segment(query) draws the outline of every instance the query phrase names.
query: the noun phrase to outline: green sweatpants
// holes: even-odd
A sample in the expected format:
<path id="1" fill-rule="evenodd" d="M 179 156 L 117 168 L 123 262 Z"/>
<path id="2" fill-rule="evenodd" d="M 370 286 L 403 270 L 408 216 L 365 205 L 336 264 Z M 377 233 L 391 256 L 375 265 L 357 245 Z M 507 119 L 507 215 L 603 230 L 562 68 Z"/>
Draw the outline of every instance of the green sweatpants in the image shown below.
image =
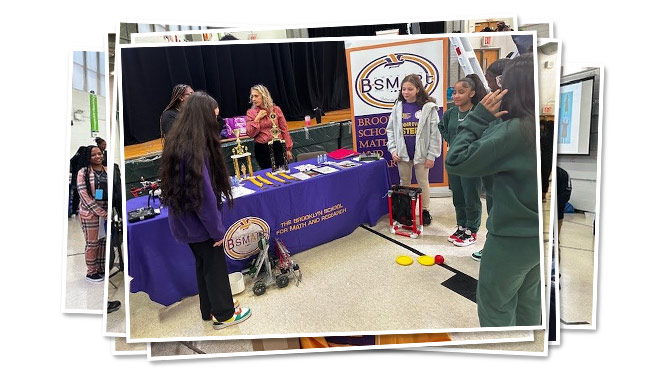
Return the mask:
<path id="1" fill-rule="evenodd" d="M 457 175 L 448 174 L 449 186 L 453 194 L 453 202 L 456 213 L 457 225 L 470 229 L 471 232 L 476 233 L 481 223 L 481 219 L 482 207 L 480 198 L 482 185 L 480 177 L 461 177 Z"/>
<path id="2" fill-rule="evenodd" d="M 482 184 L 486 193 L 487 214 L 490 215 L 492 207 L 493 201 L 493 175 L 489 175 L 491 176 L 487 176 L 481 177 Z"/>
<path id="3" fill-rule="evenodd" d="M 480 267 L 476 299 L 478 308 L 478 315 L 481 327 L 528 326 L 541 325 L 541 305 L 540 242 L 538 237 L 502 237 L 489 234 L 485 244 Z"/>

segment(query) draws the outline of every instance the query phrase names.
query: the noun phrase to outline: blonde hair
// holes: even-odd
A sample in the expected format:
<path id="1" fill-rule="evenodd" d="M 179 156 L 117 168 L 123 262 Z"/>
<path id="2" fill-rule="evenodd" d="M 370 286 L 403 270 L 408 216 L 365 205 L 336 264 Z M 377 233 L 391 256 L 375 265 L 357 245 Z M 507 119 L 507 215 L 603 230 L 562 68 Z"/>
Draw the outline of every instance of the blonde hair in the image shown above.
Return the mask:
<path id="1" fill-rule="evenodd" d="M 263 101 L 263 105 L 268 112 L 272 112 L 273 111 L 274 103 L 269 91 L 264 85 L 258 84 L 259 85 L 254 85 L 250 90 L 250 103 L 252 103 L 252 108 L 254 107 L 253 103 L 251 99 L 251 91 L 257 91 L 262 97 Z"/>

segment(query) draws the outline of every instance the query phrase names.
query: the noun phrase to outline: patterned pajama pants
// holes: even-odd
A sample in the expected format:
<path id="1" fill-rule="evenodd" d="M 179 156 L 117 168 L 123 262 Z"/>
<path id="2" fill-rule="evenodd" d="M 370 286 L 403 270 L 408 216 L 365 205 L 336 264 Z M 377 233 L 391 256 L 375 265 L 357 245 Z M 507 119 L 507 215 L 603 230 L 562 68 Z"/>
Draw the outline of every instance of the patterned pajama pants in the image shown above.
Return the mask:
<path id="1" fill-rule="evenodd" d="M 99 217 L 93 216 L 96 218 L 90 219 L 80 219 L 82 229 L 84 233 L 86 243 L 85 248 L 85 258 L 87 269 L 87 274 L 92 275 L 98 273 L 103 273 L 105 268 L 105 248 L 106 238 L 98 239 L 99 227 Z"/>

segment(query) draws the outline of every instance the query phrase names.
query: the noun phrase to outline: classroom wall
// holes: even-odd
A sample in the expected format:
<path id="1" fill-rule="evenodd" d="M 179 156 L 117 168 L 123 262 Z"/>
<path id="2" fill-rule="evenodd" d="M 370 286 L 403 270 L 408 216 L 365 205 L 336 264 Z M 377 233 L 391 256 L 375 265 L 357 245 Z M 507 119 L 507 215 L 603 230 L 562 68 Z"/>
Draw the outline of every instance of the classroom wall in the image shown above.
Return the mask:
<path id="1" fill-rule="evenodd" d="M 540 108 L 548 104 L 554 106 L 556 99 L 556 83 L 557 73 L 561 67 L 557 66 L 558 53 L 561 53 L 559 48 L 557 53 L 549 55 L 539 52 L 538 55 L 539 89 L 539 102 Z M 545 65 L 548 61 L 554 64 L 549 68 L 546 68 Z"/>
<path id="2" fill-rule="evenodd" d="M 515 25 L 514 19 L 510 18 L 494 18 L 488 19 L 484 18 L 486 19 L 472 19 L 467 21 L 465 25 L 465 29 L 464 32 L 469 33 L 474 33 L 475 31 L 475 24 L 478 23 L 493 21 L 501 21 L 505 22 L 505 24 L 510 26 L 512 29 L 516 30 Z"/>
<path id="3" fill-rule="evenodd" d="M 516 46 L 512 40 L 511 36 L 507 35 L 501 35 L 501 33 L 495 33 L 491 35 L 494 39 L 491 46 L 484 47 L 483 48 L 481 44 L 482 38 L 478 37 L 470 37 L 468 38 L 472 47 L 477 50 L 482 49 L 500 49 L 499 54 L 499 58 L 504 58 L 511 52 L 516 52 L 517 50 Z"/>
<path id="4" fill-rule="evenodd" d="M 80 146 L 96 144 L 90 130 L 90 113 L 89 92 L 72 89 L 72 106 L 70 114 L 74 124 L 71 128 L 71 141 L 69 153 L 70 158 L 74 155 Z M 105 139 L 109 145 L 107 132 L 106 105 L 106 98 L 102 96 L 97 97 L 98 104 L 99 136 Z M 78 110 L 82 110 L 81 120 L 74 119 L 74 112 Z"/>
<path id="5" fill-rule="evenodd" d="M 558 166 L 566 170 L 570 176 L 572 183 L 572 191 L 570 202 L 575 209 L 586 212 L 596 212 L 596 189 L 598 181 L 597 179 L 598 143 L 598 133 L 600 124 L 598 123 L 599 107 L 599 102 L 597 99 L 593 104 L 593 109 L 591 117 L 590 150 L 590 155 L 558 155 Z M 565 75 L 561 78 L 561 83 L 591 75 L 595 77 L 594 87 L 595 97 L 599 98 L 600 73 L 598 68 L 590 68 L 577 73 Z"/>
<path id="6" fill-rule="evenodd" d="M 518 29 L 520 31 L 536 31 L 537 33 L 537 38 L 548 38 L 552 37 L 549 32 L 550 27 L 548 23 L 540 23 L 538 24 L 527 24 L 519 26 Z"/>
<path id="7" fill-rule="evenodd" d="M 492 46 L 488 47 L 481 47 L 481 37 L 467 37 L 473 49 L 492 49 L 499 48 L 499 58 L 504 58 L 509 53 L 517 50 L 516 46 L 510 36 L 500 36 L 500 32 L 494 35 L 499 36 L 495 38 Z M 463 72 L 459 65 L 457 56 L 454 50 L 454 46 L 451 42 L 449 45 L 450 50 L 449 55 L 449 70 L 447 87 L 451 87 L 457 81 L 464 76 Z"/>

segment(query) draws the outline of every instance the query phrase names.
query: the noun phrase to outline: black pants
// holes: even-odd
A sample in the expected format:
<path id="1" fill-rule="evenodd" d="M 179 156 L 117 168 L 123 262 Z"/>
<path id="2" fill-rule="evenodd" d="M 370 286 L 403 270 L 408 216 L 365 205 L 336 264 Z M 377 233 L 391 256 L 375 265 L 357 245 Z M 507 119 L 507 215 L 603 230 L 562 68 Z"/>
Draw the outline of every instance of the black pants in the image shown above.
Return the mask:
<path id="1" fill-rule="evenodd" d="M 209 319 L 211 313 L 219 321 L 223 321 L 227 320 L 233 316 L 235 310 L 228 275 L 224 250 L 222 246 L 217 247 L 213 247 L 214 242 L 210 239 L 206 241 L 198 243 L 188 243 L 195 257 L 197 282 L 199 291 L 200 307 L 202 318 L 206 320 Z"/>
<path id="2" fill-rule="evenodd" d="M 260 169 L 271 169 L 271 164 L 269 146 L 266 144 L 255 142 L 254 145 L 256 161 L 258 162 Z M 274 153 L 275 161 L 276 166 L 280 166 L 285 164 L 284 159 L 284 153 L 283 149 L 284 145 L 280 142 L 273 142 L 274 149 Z"/>

